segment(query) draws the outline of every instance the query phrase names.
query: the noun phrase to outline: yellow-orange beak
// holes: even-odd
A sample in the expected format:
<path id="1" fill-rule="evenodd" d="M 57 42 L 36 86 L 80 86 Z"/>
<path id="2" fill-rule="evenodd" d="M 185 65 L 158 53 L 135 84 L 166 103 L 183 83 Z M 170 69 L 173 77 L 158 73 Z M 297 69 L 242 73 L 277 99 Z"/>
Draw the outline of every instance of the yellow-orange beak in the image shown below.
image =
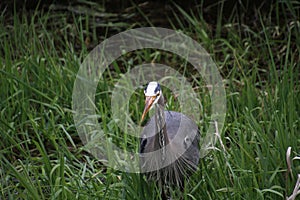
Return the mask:
<path id="1" fill-rule="evenodd" d="M 146 96 L 145 103 L 145 105 L 143 113 L 141 118 L 141 122 L 143 121 L 146 115 L 150 109 L 152 105 L 156 98 L 156 96 Z"/>

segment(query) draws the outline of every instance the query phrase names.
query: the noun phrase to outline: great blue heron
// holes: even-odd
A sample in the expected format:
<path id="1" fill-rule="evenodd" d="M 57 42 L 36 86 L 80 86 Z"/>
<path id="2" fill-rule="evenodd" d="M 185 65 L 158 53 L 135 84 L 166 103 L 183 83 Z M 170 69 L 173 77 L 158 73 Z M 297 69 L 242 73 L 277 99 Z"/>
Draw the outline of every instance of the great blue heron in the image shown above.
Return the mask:
<path id="1" fill-rule="evenodd" d="M 162 197 L 166 198 L 164 191 L 164 186 L 177 186 L 183 189 L 184 179 L 197 169 L 199 158 L 199 133 L 197 125 L 185 115 L 181 113 L 172 111 L 164 111 L 165 102 L 160 85 L 156 82 L 151 82 L 147 84 L 144 93 L 146 98 L 145 105 L 141 120 L 142 122 L 150 109 L 155 108 L 155 114 L 144 128 L 141 135 L 140 150 L 140 164 L 141 172 L 146 174 L 147 178 L 157 181 L 162 190 Z"/>

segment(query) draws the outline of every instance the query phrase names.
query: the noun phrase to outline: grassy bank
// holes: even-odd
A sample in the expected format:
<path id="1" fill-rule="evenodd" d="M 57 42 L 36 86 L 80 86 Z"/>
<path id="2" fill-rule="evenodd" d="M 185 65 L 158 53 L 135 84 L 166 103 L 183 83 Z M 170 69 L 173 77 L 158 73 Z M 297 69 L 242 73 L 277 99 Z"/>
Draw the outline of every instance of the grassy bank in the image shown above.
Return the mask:
<path id="1" fill-rule="evenodd" d="M 81 142 L 74 125 L 71 108 L 73 85 L 80 64 L 94 46 L 107 37 L 120 31 L 141 26 L 157 25 L 142 10 L 132 6 L 143 18 L 145 22 L 127 22 L 136 19 L 127 12 L 121 16 L 107 12 L 102 4 L 82 3 L 80 7 L 74 6 L 68 7 L 53 5 L 45 9 L 28 10 L 22 9 L 12 11 L 3 9 L 0 14 L 0 92 L 0 199 L 159 199 L 159 194 L 154 183 L 146 184 L 145 180 L 137 174 L 128 174 L 107 168 L 98 160 L 83 150 Z M 223 18 L 221 5 L 214 7 L 219 12 L 213 23 L 203 15 L 201 7 L 195 7 L 192 12 L 183 9 L 179 6 L 173 4 L 171 17 L 165 19 L 171 28 L 177 29 L 197 40 L 212 56 L 218 66 L 226 87 L 227 101 L 227 109 L 226 122 L 221 134 L 225 152 L 217 142 L 218 150 L 212 152 L 200 161 L 199 170 L 191 178 L 183 195 L 185 199 L 284 199 L 292 193 L 300 170 L 299 160 L 292 161 L 292 173 L 287 172 L 286 153 L 288 146 L 292 147 L 291 157 L 299 156 L 300 150 L 300 22 L 299 3 L 276 3 L 271 4 L 268 10 L 255 9 L 251 16 L 238 12 L 234 9 L 229 17 Z M 111 118 L 110 101 L 110 92 L 120 73 L 124 73 L 131 64 L 142 64 L 154 60 L 181 68 L 168 54 L 158 59 L 156 54 L 150 51 L 140 51 L 127 56 L 132 60 L 126 60 L 126 56 L 119 59 L 107 74 L 105 82 L 99 90 L 97 104 L 103 130 L 108 133 L 115 133 L 112 137 L 124 148 L 136 149 L 138 145 L 136 139 L 128 137 L 125 145 L 123 139 L 124 135 Z M 143 96 L 134 97 L 139 103 L 130 103 L 134 119 L 138 121 L 143 103 Z M 175 189 L 173 199 L 180 192 Z"/>

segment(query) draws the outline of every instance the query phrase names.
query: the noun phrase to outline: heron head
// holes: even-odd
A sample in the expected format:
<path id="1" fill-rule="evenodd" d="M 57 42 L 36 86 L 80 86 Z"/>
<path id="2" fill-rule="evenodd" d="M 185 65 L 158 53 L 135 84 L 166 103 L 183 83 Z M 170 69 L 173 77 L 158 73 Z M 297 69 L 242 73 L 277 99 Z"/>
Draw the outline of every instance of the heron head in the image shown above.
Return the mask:
<path id="1" fill-rule="evenodd" d="M 146 86 L 144 90 L 144 94 L 146 98 L 145 101 L 145 105 L 141 120 L 142 122 L 144 119 L 149 110 L 153 108 L 153 104 L 154 106 L 158 101 L 162 94 L 162 92 L 159 83 L 155 82 L 149 82 Z"/>

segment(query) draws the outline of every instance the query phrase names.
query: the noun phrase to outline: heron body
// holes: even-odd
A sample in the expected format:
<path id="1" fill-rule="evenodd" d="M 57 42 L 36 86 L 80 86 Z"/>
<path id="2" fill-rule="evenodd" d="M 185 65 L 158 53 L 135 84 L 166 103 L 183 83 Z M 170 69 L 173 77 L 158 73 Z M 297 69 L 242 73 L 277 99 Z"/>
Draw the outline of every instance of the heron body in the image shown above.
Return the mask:
<path id="1" fill-rule="evenodd" d="M 164 111 L 164 98 L 160 86 L 157 82 L 150 82 L 146 87 L 144 92 L 146 97 L 145 108 L 142 117 L 142 121 L 148 111 L 153 108 L 155 109 L 155 113 L 144 128 L 141 135 L 140 150 L 140 164 L 141 172 L 146 174 L 147 178 L 158 181 L 160 185 L 176 185 L 183 189 L 183 180 L 189 177 L 190 173 L 195 171 L 197 168 L 199 160 L 199 133 L 198 128 L 195 122 L 182 113 L 171 111 Z"/>

